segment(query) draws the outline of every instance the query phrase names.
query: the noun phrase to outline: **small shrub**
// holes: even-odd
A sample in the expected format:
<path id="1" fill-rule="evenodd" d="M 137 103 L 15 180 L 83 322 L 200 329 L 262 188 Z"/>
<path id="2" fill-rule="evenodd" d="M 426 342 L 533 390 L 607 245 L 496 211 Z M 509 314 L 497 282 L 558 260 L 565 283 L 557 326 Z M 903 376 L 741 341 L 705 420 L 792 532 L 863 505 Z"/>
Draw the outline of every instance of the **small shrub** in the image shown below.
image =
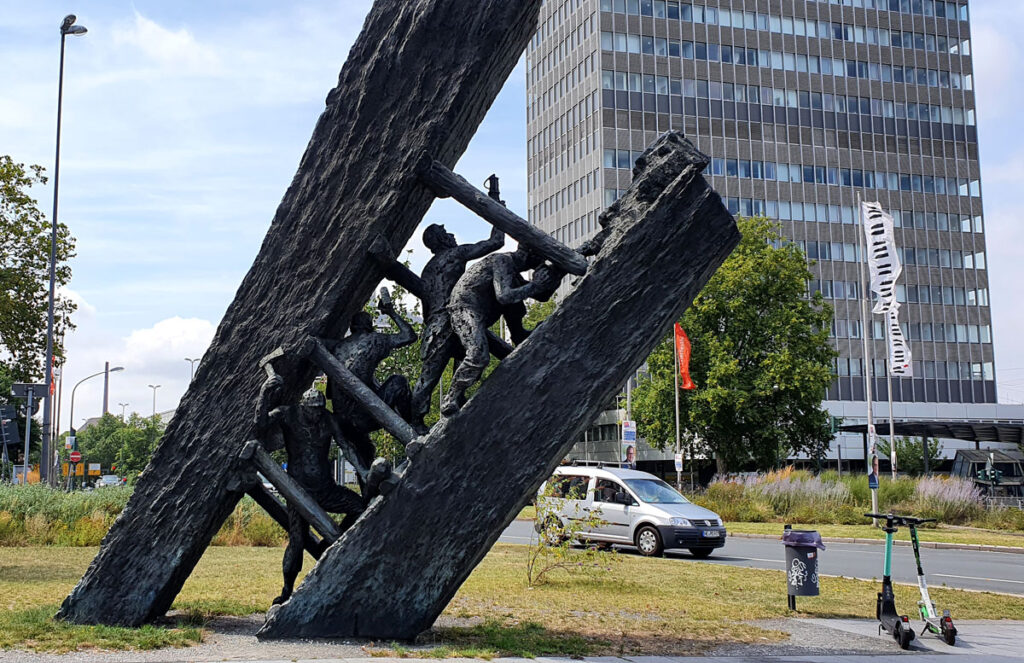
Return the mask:
<path id="1" fill-rule="evenodd" d="M 947 524 L 963 524 L 981 516 L 984 511 L 981 491 L 970 481 L 956 477 L 944 478 L 932 477 L 918 480 L 913 496 L 914 515 L 927 518 L 935 518 Z"/>

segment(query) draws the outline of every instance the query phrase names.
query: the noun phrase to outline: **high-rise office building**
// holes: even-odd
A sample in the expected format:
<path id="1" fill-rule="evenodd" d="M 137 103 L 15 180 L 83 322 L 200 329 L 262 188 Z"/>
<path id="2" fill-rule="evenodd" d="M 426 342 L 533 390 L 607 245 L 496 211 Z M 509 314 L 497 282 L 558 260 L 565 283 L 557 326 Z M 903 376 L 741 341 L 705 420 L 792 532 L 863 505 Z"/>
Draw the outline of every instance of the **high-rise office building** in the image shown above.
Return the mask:
<path id="1" fill-rule="evenodd" d="M 856 197 L 878 202 L 893 214 L 904 270 L 897 291 L 906 338 L 913 352 L 913 378 L 892 378 L 897 417 L 995 417 L 996 392 L 970 39 L 969 8 L 964 0 L 547 0 L 542 10 L 540 29 L 527 50 L 529 221 L 572 246 L 596 232 L 598 213 L 630 186 L 632 162 L 662 131 L 680 130 L 713 159 L 705 174 L 733 214 L 778 219 L 784 235 L 805 249 L 815 278 L 808 284 L 834 306 L 833 340 L 838 351 L 835 381 L 825 398 L 829 409 L 851 421 L 864 417 L 865 374 L 874 373 L 875 401 L 887 400 L 882 315 L 862 325 Z M 874 357 L 865 361 L 862 334 L 868 334 Z"/>

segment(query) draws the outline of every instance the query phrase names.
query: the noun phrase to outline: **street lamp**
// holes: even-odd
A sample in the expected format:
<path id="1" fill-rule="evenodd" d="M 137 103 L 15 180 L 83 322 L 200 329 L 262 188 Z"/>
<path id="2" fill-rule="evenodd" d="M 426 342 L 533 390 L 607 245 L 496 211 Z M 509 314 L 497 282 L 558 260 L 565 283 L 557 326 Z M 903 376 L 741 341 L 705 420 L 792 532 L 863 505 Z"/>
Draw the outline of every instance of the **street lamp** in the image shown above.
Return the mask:
<path id="1" fill-rule="evenodd" d="M 75 15 L 69 14 L 64 18 L 60 27 L 61 39 L 58 93 L 56 142 L 53 187 L 53 211 L 51 219 L 51 239 L 49 273 L 49 292 L 46 353 L 45 358 L 45 381 L 47 393 L 44 403 L 43 421 L 44 429 L 42 440 L 40 470 L 42 480 L 49 480 L 49 463 L 44 460 L 50 457 L 50 439 L 52 431 L 53 371 L 53 352 L 55 301 L 55 280 L 57 245 L 59 173 L 63 83 L 65 40 L 66 35 L 82 35 L 88 31 L 84 26 L 74 24 L 77 19 Z"/>
<path id="2" fill-rule="evenodd" d="M 76 433 L 76 429 L 74 425 L 74 410 L 75 394 L 77 389 L 81 384 L 90 379 L 113 372 L 123 371 L 124 367 L 119 366 L 107 369 L 88 376 L 82 379 L 75 384 L 72 390 L 69 421 L 71 422 L 70 427 L 70 435 L 74 436 Z"/>
<path id="3" fill-rule="evenodd" d="M 161 387 L 161 385 L 155 385 L 149 384 L 151 385 L 146 385 L 153 390 L 153 417 L 156 418 L 156 393 L 157 389 Z"/>
<path id="4" fill-rule="evenodd" d="M 123 408 L 122 409 L 122 422 L 125 422 L 126 418 L 126 407 L 130 404 L 128 403 L 120 403 L 119 401 L 118 405 Z"/>
<path id="5" fill-rule="evenodd" d="M 194 378 L 194 369 L 195 363 L 200 361 L 202 358 L 189 358 L 187 357 L 183 360 L 190 362 L 190 383 Z"/>

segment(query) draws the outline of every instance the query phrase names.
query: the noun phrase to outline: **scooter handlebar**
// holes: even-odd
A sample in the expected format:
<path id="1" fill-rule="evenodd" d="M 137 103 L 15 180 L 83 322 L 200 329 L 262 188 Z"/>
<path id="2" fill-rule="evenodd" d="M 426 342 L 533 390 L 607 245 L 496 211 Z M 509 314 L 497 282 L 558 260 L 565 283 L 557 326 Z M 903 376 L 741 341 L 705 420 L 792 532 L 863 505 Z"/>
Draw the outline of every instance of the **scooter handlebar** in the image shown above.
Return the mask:
<path id="1" fill-rule="evenodd" d="M 893 514 L 885 514 L 867 513 L 863 516 L 873 518 L 891 520 L 901 525 L 918 525 L 931 522 L 937 522 L 936 518 L 922 519 L 909 516 L 901 516 Z"/>

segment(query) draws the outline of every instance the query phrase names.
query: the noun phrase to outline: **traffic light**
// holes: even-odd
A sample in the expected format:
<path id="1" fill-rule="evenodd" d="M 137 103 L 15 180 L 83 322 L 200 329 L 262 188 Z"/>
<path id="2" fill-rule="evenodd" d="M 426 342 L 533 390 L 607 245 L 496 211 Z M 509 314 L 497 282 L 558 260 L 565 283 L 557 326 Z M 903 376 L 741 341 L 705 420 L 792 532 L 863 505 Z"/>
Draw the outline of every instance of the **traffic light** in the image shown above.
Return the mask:
<path id="1" fill-rule="evenodd" d="M 834 434 L 838 433 L 841 425 L 842 425 L 842 418 L 835 416 L 830 416 L 830 433 Z"/>

